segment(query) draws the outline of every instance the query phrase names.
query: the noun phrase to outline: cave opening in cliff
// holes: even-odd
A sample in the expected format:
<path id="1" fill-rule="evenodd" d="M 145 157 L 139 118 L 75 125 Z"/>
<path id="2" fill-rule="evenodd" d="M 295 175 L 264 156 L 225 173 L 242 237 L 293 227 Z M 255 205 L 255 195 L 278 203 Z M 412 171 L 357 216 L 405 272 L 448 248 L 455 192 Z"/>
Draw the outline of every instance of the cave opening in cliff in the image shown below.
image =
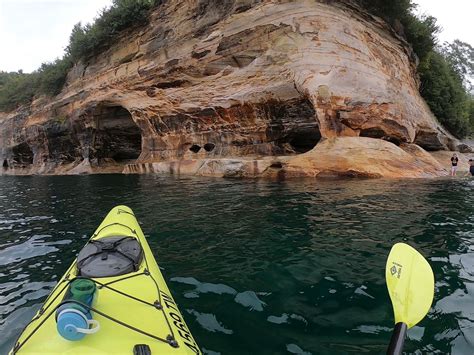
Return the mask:
<path id="1" fill-rule="evenodd" d="M 206 143 L 204 146 L 204 148 L 206 152 L 210 152 L 214 150 L 215 146 L 215 144 L 211 143 Z"/>
<path id="2" fill-rule="evenodd" d="M 140 129 L 133 120 L 130 112 L 123 107 L 119 106 L 99 106 L 94 110 L 93 115 L 96 130 L 93 139 L 94 155 L 99 161 L 109 159 L 113 159 L 116 163 L 126 164 L 134 161 L 141 155 L 142 142 L 142 138 Z"/>
<path id="3" fill-rule="evenodd" d="M 198 153 L 201 149 L 202 148 L 198 145 L 194 144 L 189 148 L 190 151 L 194 153 Z"/>
<path id="4" fill-rule="evenodd" d="M 7 159 L 4 159 L 3 164 L 4 165 L 2 165 L 4 169 L 8 169 L 8 163 Z"/>
<path id="5" fill-rule="evenodd" d="M 318 144 L 321 139 L 321 134 L 318 126 L 312 126 L 314 127 L 309 127 L 305 129 L 300 129 L 292 133 L 289 137 L 288 142 L 293 151 L 300 154 L 305 153 L 311 150 Z"/>
<path id="6" fill-rule="evenodd" d="M 374 127 L 372 128 L 362 129 L 360 132 L 359 136 L 361 137 L 365 137 L 379 139 L 385 140 L 399 146 L 401 143 L 400 139 L 397 138 L 392 136 L 387 135 L 383 130 L 379 128 Z"/>
<path id="7" fill-rule="evenodd" d="M 33 164 L 34 154 L 30 147 L 29 146 L 26 142 L 23 142 L 13 147 L 12 152 L 12 159 L 15 165 L 22 167 L 24 167 L 28 165 Z"/>
<path id="8" fill-rule="evenodd" d="M 311 101 L 306 96 L 286 101 L 276 100 L 270 100 L 258 106 L 258 115 L 265 119 L 269 119 L 269 123 L 266 131 L 266 139 L 273 144 L 273 154 L 298 154 L 305 153 L 311 150 L 318 144 L 321 139 L 321 134 L 314 107 Z"/>

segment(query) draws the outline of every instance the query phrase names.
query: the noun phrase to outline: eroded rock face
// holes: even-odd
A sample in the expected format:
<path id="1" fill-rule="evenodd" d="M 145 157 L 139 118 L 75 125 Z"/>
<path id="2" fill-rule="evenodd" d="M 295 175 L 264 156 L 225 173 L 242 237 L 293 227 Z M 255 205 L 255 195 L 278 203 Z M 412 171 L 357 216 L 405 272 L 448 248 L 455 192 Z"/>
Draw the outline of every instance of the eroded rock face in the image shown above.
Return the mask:
<path id="1" fill-rule="evenodd" d="M 161 171 L 159 167 L 215 164 L 217 168 L 190 168 L 185 171 L 219 171 L 218 160 L 237 161 L 244 167 L 250 160 L 262 165 L 259 169 L 244 169 L 246 176 L 269 175 L 273 157 L 284 156 L 283 161 L 293 161 L 291 157 L 304 153 L 316 160 L 321 156 L 331 156 L 324 147 L 335 138 L 354 137 L 343 141 L 348 154 L 367 154 L 360 144 L 376 141 L 388 157 L 383 164 L 405 159 L 409 170 L 412 159 L 423 159 L 418 152 L 404 150 L 396 146 L 416 144 L 428 150 L 447 149 L 455 145 L 453 138 L 439 126 L 418 93 L 418 85 L 411 49 L 381 21 L 341 2 L 326 4 L 313 1 L 249 1 L 169 0 L 156 10 L 148 26 L 138 31 L 128 33 L 108 51 L 88 63 L 80 63 L 70 71 L 64 91 L 51 101 L 37 100 L 26 110 L 0 115 L 0 159 L 3 173 L 85 173 L 103 170 L 132 172 Z M 292 163 L 289 175 L 313 175 L 314 164 L 304 163 L 298 168 Z M 426 155 L 426 168 L 435 176 L 439 166 Z M 330 168 L 343 174 L 349 167 L 342 164 Z M 373 176 L 393 176 L 397 174 L 382 169 Z M 364 161 L 355 155 L 353 161 Z"/>
<path id="2" fill-rule="evenodd" d="M 380 139 L 349 137 L 339 137 L 327 139 L 310 152 L 290 159 L 285 169 L 285 175 L 290 176 L 300 176 L 304 172 L 310 176 L 369 177 L 388 177 L 392 178 L 405 177 L 433 177 L 447 174 L 445 168 L 428 153 L 418 146 L 413 144 L 403 144 L 399 147 L 389 142 Z"/>

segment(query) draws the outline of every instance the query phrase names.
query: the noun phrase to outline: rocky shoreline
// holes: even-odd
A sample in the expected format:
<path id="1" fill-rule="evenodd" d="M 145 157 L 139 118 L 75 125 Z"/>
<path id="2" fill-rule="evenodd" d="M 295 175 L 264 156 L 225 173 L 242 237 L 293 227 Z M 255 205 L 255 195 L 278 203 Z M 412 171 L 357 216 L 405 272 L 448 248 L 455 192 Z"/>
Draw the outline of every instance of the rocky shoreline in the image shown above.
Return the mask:
<path id="1" fill-rule="evenodd" d="M 67 165 L 53 166 L 44 165 L 37 172 L 34 168 L 4 169 L 0 175 L 73 175 L 96 174 L 150 174 L 217 177 L 226 178 L 259 178 L 277 180 L 284 180 L 294 178 L 433 178 L 449 176 L 450 158 L 454 152 L 450 151 L 443 151 L 427 153 L 417 146 L 407 145 L 399 149 L 394 148 L 386 143 L 382 143 L 378 140 L 365 138 L 372 141 L 364 141 L 356 149 L 354 143 L 345 148 L 339 139 L 331 139 L 313 151 L 296 156 L 231 157 L 225 158 L 201 158 L 139 163 L 133 162 L 124 165 L 111 161 L 96 162 L 84 161 Z M 467 175 L 469 168 L 468 160 L 474 158 L 473 154 L 456 152 L 459 158 L 459 164 L 458 175 Z M 327 152 L 322 152 L 325 147 Z"/>
<path id="2" fill-rule="evenodd" d="M 209 1 L 173 1 L 164 2 L 153 14 L 149 25 L 125 33 L 117 44 L 87 63 L 78 63 L 70 72 L 63 91 L 52 99 L 38 98 L 29 106 L 8 113 L 0 112 L 0 174 L 10 174 L 163 173 L 239 177 L 277 177 L 282 178 L 336 176 L 384 177 L 433 177 L 445 175 L 446 165 L 433 158 L 440 151 L 460 150 L 459 142 L 440 126 L 419 94 L 415 59 L 409 45 L 381 20 L 343 2 L 334 3 L 299 1 L 231 1 L 217 4 Z"/>

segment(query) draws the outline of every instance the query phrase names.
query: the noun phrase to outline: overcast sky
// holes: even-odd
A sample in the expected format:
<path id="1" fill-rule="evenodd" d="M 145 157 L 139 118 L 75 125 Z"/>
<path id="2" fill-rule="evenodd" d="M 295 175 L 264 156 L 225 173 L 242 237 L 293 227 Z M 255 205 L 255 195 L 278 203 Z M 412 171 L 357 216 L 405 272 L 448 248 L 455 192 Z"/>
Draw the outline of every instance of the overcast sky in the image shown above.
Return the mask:
<path id="1" fill-rule="evenodd" d="M 26 72 L 30 72 L 36 69 L 44 62 L 48 62 L 62 56 L 65 48 L 68 43 L 70 33 L 74 25 L 78 22 L 86 23 L 92 21 L 100 10 L 111 4 L 111 0 L 0 0 L 0 71 L 16 71 L 20 69 Z M 419 12 L 432 15 L 438 19 L 439 24 L 443 27 L 443 31 L 440 35 L 440 41 L 451 41 L 458 38 L 474 46 L 474 29 L 472 17 L 474 13 L 474 0 L 412 0 L 419 5 Z"/>
<path id="2" fill-rule="evenodd" d="M 411 1 L 419 5 L 417 13 L 420 14 L 426 14 L 434 16 L 438 20 L 438 24 L 442 27 L 442 31 L 438 36 L 441 43 L 445 41 L 451 42 L 456 39 L 466 42 L 473 46 L 474 46 L 474 24 L 473 20 L 474 10 L 474 0 L 413 0 Z"/>
<path id="3" fill-rule="evenodd" d="M 69 41 L 69 36 L 74 25 L 79 22 L 85 23 L 92 21 L 100 10 L 111 4 L 112 0 L 0 0 L 0 71 L 15 71 L 22 68 L 26 72 L 30 72 L 36 69 L 44 62 L 48 62 L 62 56 Z"/>

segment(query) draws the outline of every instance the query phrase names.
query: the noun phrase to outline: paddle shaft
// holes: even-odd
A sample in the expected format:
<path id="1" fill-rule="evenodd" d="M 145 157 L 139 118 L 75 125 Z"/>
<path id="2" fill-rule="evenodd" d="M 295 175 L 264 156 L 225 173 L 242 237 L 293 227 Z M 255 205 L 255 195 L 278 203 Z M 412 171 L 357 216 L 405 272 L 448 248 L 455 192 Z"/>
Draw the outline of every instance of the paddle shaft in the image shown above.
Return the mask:
<path id="1" fill-rule="evenodd" d="M 387 350 L 387 355 L 398 355 L 402 354 L 405 339 L 407 330 L 407 324 L 403 323 L 404 322 L 400 322 L 395 325 L 395 326 L 391 339 L 389 346 Z"/>

